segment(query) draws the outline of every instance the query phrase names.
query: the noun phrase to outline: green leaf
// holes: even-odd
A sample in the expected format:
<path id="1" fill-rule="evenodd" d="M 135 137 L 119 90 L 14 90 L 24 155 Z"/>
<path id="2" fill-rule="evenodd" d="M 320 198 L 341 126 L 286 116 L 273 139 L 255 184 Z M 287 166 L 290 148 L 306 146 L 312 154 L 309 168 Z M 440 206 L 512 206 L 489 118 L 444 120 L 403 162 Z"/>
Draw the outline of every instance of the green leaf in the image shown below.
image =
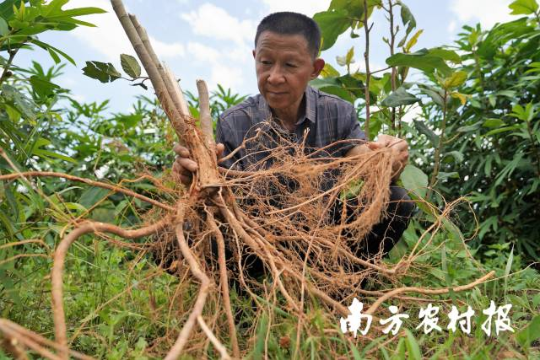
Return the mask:
<path id="1" fill-rule="evenodd" d="M 254 349 L 253 354 L 253 359 L 262 359 L 265 347 L 266 340 L 269 329 L 268 322 L 269 322 L 267 313 L 265 311 L 261 317 L 259 321 L 256 337 Z"/>
<path id="2" fill-rule="evenodd" d="M 37 149 L 32 152 L 36 155 L 45 158 L 55 158 L 63 160 L 74 164 L 79 164 L 76 160 L 71 157 L 51 151 L 43 149 Z"/>
<path id="3" fill-rule="evenodd" d="M 401 13 L 400 13 L 403 25 L 407 27 L 406 32 L 407 36 L 416 26 L 416 21 L 412 13 L 408 7 L 402 2 L 400 2 L 401 9 Z"/>
<path id="4" fill-rule="evenodd" d="M 413 95 L 407 92 L 404 87 L 400 87 L 395 91 L 393 92 L 381 102 L 381 106 L 392 107 L 396 107 L 404 105 L 410 105 L 420 101 L 420 99 Z"/>
<path id="5" fill-rule="evenodd" d="M 51 82 L 42 79 L 35 75 L 30 77 L 30 85 L 31 83 L 33 89 L 38 96 L 38 97 L 45 98 L 54 95 L 55 90 L 59 89 L 61 88 L 57 85 Z"/>
<path id="6" fill-rule="evenodd" d="M 340 75 L 338 71 L 333 67 L 330 64 L 326 63 L 320 75 L 321 75 L 322 78 L 337 77 L 341 76 Z"/>
<path id="7" fill-rule="evenodd" d="M 463 153 L 460 152 L 456 150 L 452 151 L 451 151 L 445 154 L 444 153 L 444 158 L 448 157 L 452 157 L 457 164 L 463 162 L 464 158 Z"/>
<path id="8" fill-rule="evenodd" d="M 428 183 L 428 177 L 423 171 L 418 168 L 414 166 L 409 164 L 405 168 L 402 173 L 400 179 L 405 189 L 417 195 L 418 197 L 423 198 L 426 196 Z"/>
<path id="9" fill-rule="evenodd" d="M 410 331 L 411 330 L 405 329 L 407 335 L 406 342 L 407 352 L 409 356 L 406 358 L 410 359 L 417 360 L 422 360 L 422 356 L 421 352 L 420 347 L 414 336 Z"/>
<path id="10" fill-rule="evenodd" d="M 436 146 L 439 144 L 439 136 L 434 133 L 427 125 L 426 123 L 422 121 L 414 120 L 414 125 L 417 130 L 422 134 L 424 134 L 433 145 Z"/>
<path id="11" fill-rule="evenodd" d="M 482 126 L 484 127 L 493 128 L 497 128 L 505 125 L 504 121 L 500 119 L 493 118 L 489 118 L 485 120 Z"/>
<path id="12" fill-rule="evenodd" d="M 91 208 L 94 205 L 104 198 L 107 197 L 110 191 L 106 189 L 95 187 L 91 187 L 84 192 L 79 199 L 79 203 L 87 209 Z"/>
<path id="13" fill-rule="evenodd" d="M 59 64 L 60 60 L 57 54 L 59 54 L 67 60 L 74 65 L 76 65 L 75 61 L 68 55 L 64 52 L 57 48 L 52 46 L 51 45 L 40 41 L 36 39 L 32 39 L 31 42 L 48 51 L 51 56 L 55 62 L 55 63 Z"/>
<path id="14" fill-rule="evenodd" d="M 411 49 L 417 42 L 419 37 L 420 37 L 424 30 L 421 29 L 416 32 L 407 43 L 404 48 L 404 52 L 407 53 L 409 53 Z"/>
<path id="15" fill-rule="evenodd" d="M 457 132 L 473 132 L 477 131 L 480 127 L 482 123 L 482 121 L 479 121 L 473 124 L 460 127 L 457 130 Z"/>
<path id="16" fill-rule="evenodd" d="M 364 183 L 364 181 L 360 179 L 356 180 L 353 180 L 347 184 L 347 186 L 345 189 L 341 191 L 340 196 L 340 200 L 344 201 L 348 199 L 356 198 L 360 193 L 363 187 Z"/>
<path id="17" fill-rule="evenodd" d="M 516 339 L 521 346 L 527 348 L 535 341 L 540 338 L 540 315 L 536 315 L 532 320 L 527 327 L 516 334 Z"/>
<path id="18" fill-rule="evenodd" d="M 505 298 L 507 294 L 508 281 L 508 278 L 510 275 L 511 270 L 513 262 L 514 256 L 514 248 L 512 247 L 507 263 L 505 267 L 504 278 L 504 288 Z"/>
<path id="19" fill-rule="evenodd" d="M 20 3 L 20 0 L 5 0 L 2 2 L 0 2 L 0 17 L 1 17 L 5 19 L 10 19 L 14 13 L 14 5 Z"/>
<path id="20" fill-rule="evenodd" d="M 308 83 L 312 86 L 318 89 L 322 89 L 326 87 L 335 86 L 340 87 L 341 85 L 337 77 L 327 77 L 329 78 L 317 79 L 312 80 Z"/>
<path id="21" fill-rule="evenodd" d="M 354 77 L 349 74 L 345 74 L 345 75 L 338 78 L 338 80 L 342 85 L 344 89 L 352 94 L 355 98 L 360 98 L 358 97 L 364 96 L 364 91 L 365 87 L 363 81 L 360 80 Z"/>
<path id="22" fill-rule="evenodd" d="M 49 54 L 55 63 L 55 64 L 59 64 L 61 61 L 61 60 L 57 53 L 53 50 L 49 48 L 47 50 Z"/>
<path id="23" fill-rule="evenodd" d="M 458 71 L 454 73 L 449 77 L 445 79 L 442 85 L 444 89 L 450 89 L 455 88 L 460 86 L 466 81 L 467 77 L 467 73 L 463 71 Z"/>
<path id="24" fill-rule="evenodd" d="M 319 12 L 312 17 L 318 24 L 321 30 L 322 43 L 321 47 L 321 51 L 327 50 L 333 46 L 339 36 L 343 33 L 350 27 L 351 23 L 348 17 L 348 12 L 345 10 L 336 10 L 332 11 Z"/>
<path id="25" fill-rule="evenodd" d="M 136 126 L 143 118 L 142 114 L 126 114 L 128 115 L 121 114 L 117 119 L 120 123 L 124 124 L 126 130 L 127 129 L 128 129 Z"/>
<path id="26" fill-rule="evenodd" d="M 45 18 L 46 17 L 50 15 L 53 15 L 62 13 L 62 7 L 70 1 L 68 0 L 53 0 L 48 4 L 42 7 L 42 14 Z"/>
<path id="27" fill-rule="evenodd" d="M 459 179 L 460 177 L 458 172 L 444 172 L 440 171 L 437 175 L 437 179 L 443 181 L 443 180 L 452 179 Z"/>
<path id="28" fill-rule="evenodd" d="M 363 1 L 353 0 L 332 0 L 328 10 L 345 10 L 349 14 L 351 18 L 359 19 L 363 19 L 364 9 L 364 5 Z M 371 4 L 372 0 L 368 0 L 368 9 Z"/>
<path id="29" fill-rule="evenodd" d="M 444 279 L 446 283 L 446 285 L 449 289 L 449 294 L 452 300 L 456 302 L 456 297 L 455 293 L 452 288 L 453 272 L 452 273 L 453 268 L 451 265 L 449 266 L 447 258 L 447 252 L 446 247 L 444 244 L 441 250 L 441 258 L 442 270 L 444 274 Z"/>
<path id="30" fill-rule="evenodd" d="M 343 99 L 352 103 L 359 97 L 363 96 L 364 86 L 363 82 L 348 74 L 338 78 L 332 77 L 310 80 L 310 85 L 324 92 L 338 96 Z"/>
<path id="31" fill-rule="evenodd" d="M 428 49 L 422 49 L 422 50 L 409 54 L 399 53 L 387 58 L 386 63 L 390 66 L 400 66 L 416 68 L 429 74 L 437 70 L 444 75 L 449 75 L 451 71 L 450 67 L 445 62 L 443 58 L 439 56 L 435 56 L 429 53 Z"/>
<path id="32" fill-rule="evenodd" d="M 533 307 L 537 308 L 540 304 L 540 293 L 538 293 L 533 297 L 532 302 Z"/>
<path id="33" fill-rule="evenodd" d="M 341 66 L 348 66 L 353 63 L 355 62 L 354 57 L 354 46 L 350 48 L 346 55 L 347 56 L 336 56 L 336 62 Z"/>
<path id="34" fill-rule="evenodd" d="M 529 122 L 530 121 L 536 116 L 536 111 L 534 108 L 533 104 L 530 102 L 524 107 L 518 104 L 516 104 L 512 109 L 513 112 L 510 115 L 515 117 L 521 120 Z"/>
<path id="35" fill-rule="evenodd" d="M 468 98 L 472 96 L 468 95 L 467 95 L 457 92 L 451 92 L 450 95 L 453 98 L 457 98 L 460 102 L 462 106 L 466 104 Z"/>
<path id="36" fill-rule="evenodd" d="M 441 107 L 445 106 L 444 105 L 444 91 L 441 89 L 432 86 L 421 84 L 417 85 L 421 91 L 425 94 L 429 96 L 433 101 L 435 103 Z"/>
<path id="37" fill-rule="evenodd" d="M 141 73 L 141 68 L 136 58 L 130 55 L 126 54 L 121 54 L 121 65 L 123 69 L 129 76 L 133 78 L 137 78 L 140 77 Z"/>
<path id="38" fill-rule="evenodd" d="M 11 102 L 14 106 L 25 118 L 30 119 L 34 119 L 36 115 L 34 111 L 36 107 L 36 105 L 16 88 L 5 83 L 2 87 L 1 95 L 9 102 Z"/>
<path id="39" fill-rule="evenodd" d="M 339 86 L 329 86 L 327 87 L 323 87 L 318 89 L 329 94 L 335 95 L 344 100 L 352 103 L 357 99 L 353 97 L 350 92 L 346 91 L 343 87 Z"/>
<path id="40" fill-rule="evenodd" d="M 461 62 L 461 58 L 455 51 L 437 47 L 438 48 L 433 48 L 429 49 L 429 53 L 430 55 L 438 57 L 446 61 L 449 61 L 456 64 L 460 64 Z"/>
<path id="41" fill-rule="evenodd" d="M 0 36 L 4 36 L 9 33 L 9 28 L 7 23 L 1 16 L 0 19 Z"/>
<path id="42" fill-rule="evenodd" d="M 86 7 L 82 8 L 69 9 L 64 10 L 59 13 L 51 14 L 46 19 L 62 20 L 66 20 L 78 16 L 83 16 L 95 14 L 100 14 L 107 13 L 106 11 L 100 8 L 92 7 Z"/>
<path id="43" fill-rule="evenodd" d="M 89 77 L 96 79 L 103 83 L 112 82 L 116 80 L 122 76 L 115 68 L 111 63 L 106 63 L 94 61 L 87 61 L 86 66 L 82 69 L 84 74 Z"/>
<path id="44" fill-rule="evenodd" d="M 7 114 L 9 119 L 14 123 L 16 123 L 21 118 L 21 114 L 17 109 L 10 105 L 6 103 L 5 106 L 5 110 Z"/>
<path id="45" fill-rule="evenodd" d="M 538 9 L 538 4 L 536 0 L 517 0 L 515 1 L 508 6 L 512 10 L 511 14 L 514 15 L 518 15 L 522 14 L 527 15 L 534 14 Z"/>
<path id="46" fill-rule="evenodd" d="M 485 134 L 485 136 L 489 136 L 494 135 L 505 132 L 511 131 L 518 130 L 522 128 L 520 125 L 511 125 L 513 126 L 508 126 L 492 130 Z"/>

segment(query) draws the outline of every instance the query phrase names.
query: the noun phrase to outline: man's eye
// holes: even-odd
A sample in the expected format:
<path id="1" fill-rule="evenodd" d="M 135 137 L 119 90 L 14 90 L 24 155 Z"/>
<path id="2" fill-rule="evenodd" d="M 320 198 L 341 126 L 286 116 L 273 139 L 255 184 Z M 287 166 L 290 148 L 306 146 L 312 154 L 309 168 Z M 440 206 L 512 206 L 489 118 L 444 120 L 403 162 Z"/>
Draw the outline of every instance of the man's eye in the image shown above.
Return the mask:
<path id="1" fill-rule="evenodd" d="M 288 67 L 292 67 L 292 68 L 296 67 L 296 64 L 292 63 L 286 63 L 287 68 Z"/>
<path id="2" fill-rule="evenodd" d="M 260 62 L 265 65 L 270 65 L 271 63 L 271 61 L 267 60 L 261 60 Z"/>

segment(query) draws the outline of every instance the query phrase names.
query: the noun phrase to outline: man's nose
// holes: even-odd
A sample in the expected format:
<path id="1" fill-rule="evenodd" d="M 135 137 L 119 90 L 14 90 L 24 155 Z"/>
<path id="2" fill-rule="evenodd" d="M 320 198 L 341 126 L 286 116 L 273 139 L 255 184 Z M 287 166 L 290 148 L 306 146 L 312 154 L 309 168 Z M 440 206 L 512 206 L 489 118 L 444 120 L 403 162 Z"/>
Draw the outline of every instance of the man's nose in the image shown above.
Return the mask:
<path id="1" fill-rule="evenodd" d="M 283 72 L 280 66 L 276 65 L 271 68 L 267 81 L 267 82 L 271 84 L 278 84 L 284 82 L 285 80 Z"/>

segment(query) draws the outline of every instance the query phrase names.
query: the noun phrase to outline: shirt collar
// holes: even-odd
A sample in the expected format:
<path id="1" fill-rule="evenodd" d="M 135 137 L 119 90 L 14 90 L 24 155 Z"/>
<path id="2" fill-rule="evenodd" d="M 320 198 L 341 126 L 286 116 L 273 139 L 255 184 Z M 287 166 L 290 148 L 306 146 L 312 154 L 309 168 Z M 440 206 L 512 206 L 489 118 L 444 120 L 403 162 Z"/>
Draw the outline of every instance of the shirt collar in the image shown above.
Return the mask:
<path id="1" fill-rule="evenodd" d="M 307 119 L 313 123 L 317 122 L 316 121 L 316 113 L 317 103 L 316 105 L 317 97 L 316 90 L 309 86 L 307 86 L 304 95 L 306 100 L 305 104 L 306 108 L 305 115 L 297 121 L 297 125 L 301 124 Z M 271 117 L 271 111 L 266 101 L 262 95 L 259 95 L 259 99 L 258 108 L 260 112 L 261 117 L 260 121 L 265 121 Z"/>

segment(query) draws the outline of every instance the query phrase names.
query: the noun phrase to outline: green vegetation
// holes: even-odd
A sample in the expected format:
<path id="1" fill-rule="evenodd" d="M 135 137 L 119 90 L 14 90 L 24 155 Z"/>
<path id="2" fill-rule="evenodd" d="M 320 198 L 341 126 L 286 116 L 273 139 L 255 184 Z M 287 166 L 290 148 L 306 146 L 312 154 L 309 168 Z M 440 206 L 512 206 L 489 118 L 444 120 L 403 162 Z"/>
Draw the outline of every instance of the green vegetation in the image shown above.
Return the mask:
<path id="1" fill-rule="evenodd" d="M 249 349 L 245 357 L 257 359 L 267 355 L 271 358 L 436 359 L 537 358 L 540 354 L 540 278 L 533 262 L 540 260 L 540 128 L 540 10 L 535 0 L 514 0 L 508 10 L 523 17 L 487 30 L 466 26 L 452 46 L 412 51 L 421 33 L 410 10 L 398 0 L 332 1 L 328 11 L 314 15 L 323 30 L 323 50 L 330 48 L 340 34 L 350 31 L 352 47 L 338 62 L 346 69 L 345 75 L 329 66 L 312 85 L 358 104 L 359 119 L 372 136 L 382 132 L 406 137 L 411 147 L 411 163 L 400 180 L 418 202 L 419 213 L 387 262 L 391 264 L 423 247 L 422 255 L 414 257 L 406 276 L 394 282 L 384 278 L 371 279 L 363 288 L 373 290 L 412 286 L 435 289 L 465 285 L 494 270 L 496 276 L 471 290 L 440 295 L 413 295 L 439 306 L 441 332 L 422 334 L 417 313 L 428 303 L 411 297 L 393 298 L 382 306 L 401 305 L 400 312 L 411 315 L 396 337 L 372 330 L 367 337 L 342 335 L 338 318 L 312 299 L 306 299 L 309 316 L 301 320 L 286 312 L 280 299 L 261 297 L 262 311 L 255 311 L 246 299 L 232 291 L 241 349 Z M 69 91 L 54 83 L 64 68 L 63 60 L 74 61 L 57 47 L 39 41 L 37 35 L 47 31 L 67 31 L 90 24 L 77 20 L 77 16 L 102 12 L 94 8 L 61 10 L 67 0 L 6 1 L 0 4 L 0 149 L 0 176 L 20 171 L 54 171 L 115 184 L 129 182 L 128 188 L 149 197 L 171 202 L 181 186 L 170 181 L 156 182 L 149 178 L 165 179 L 173 160 L 174 134 L 156 100 L 150 96 L 137 98 L 130 113 L 109 113 L 106 103 L 81 103 L 73 99 Z M 133 242 L 130 247 L 115 246 L 114 238 L 89 236 L 74 245 L 68 257 L 64 279 L 66 316 L 72 349 L 103 359 L 145 359 L 162 357 L 171 346 L 197 291 L 156 266 L 148 252 L 151 238 Z M 92 219 L 132 228 L 143 223 L 151 213 L 151 205 L 125 195 L 63 179 L 42 177 L 0 182 L 0 315 L 52 339 L 53 333 L 50 299 L 51 256 L 62 235 L 82 219 Z M 366 45 L 365 24 L 373 11 L 385 11 L 394 25 L 384 42 L 389 46 L 388 71 L 383 73 L 350 72 L 356 50 Z M 514 331 L 488 337 L 481 329 L 491 300 L 498 306 L 511 304 L 510 319 Z M 35 61 L 30 69 L 17 67 L 17 52 L 22 47 L 37 47 L 47 51 L 57 64 L 48 70 Z M 463 313 L 468 305 L 475 311 L 470 335 L 445 330 L 452 304 Z M 212 117 L 245 98 L 221 87 L 211 97 Z M 88 61 L 85 75 L 111 82 L 123 76 L 113 65 Z M 120 63 L 131 81 L 145 87 L 136 60 L 122 55 Z M 198 98 L 188 93 L 191 112 L 197 117 Z M 423 73 L 421 82 L 407 81 L 412 71 Z M 378 296 L 358 296 L 364 303 L 373 303 Z M 226 326 L 214 330 L 226 342 Z M 212 314 L 218 304 L 209 303 L 204 314 Z M 218 358 L 218 354 L 210 344 L 205 354 Z M 412 121 L 404 120 L 411 110 L 419 114 Z M 394 26 L 400 20 L 405 31 L 399 34 Z"/>

